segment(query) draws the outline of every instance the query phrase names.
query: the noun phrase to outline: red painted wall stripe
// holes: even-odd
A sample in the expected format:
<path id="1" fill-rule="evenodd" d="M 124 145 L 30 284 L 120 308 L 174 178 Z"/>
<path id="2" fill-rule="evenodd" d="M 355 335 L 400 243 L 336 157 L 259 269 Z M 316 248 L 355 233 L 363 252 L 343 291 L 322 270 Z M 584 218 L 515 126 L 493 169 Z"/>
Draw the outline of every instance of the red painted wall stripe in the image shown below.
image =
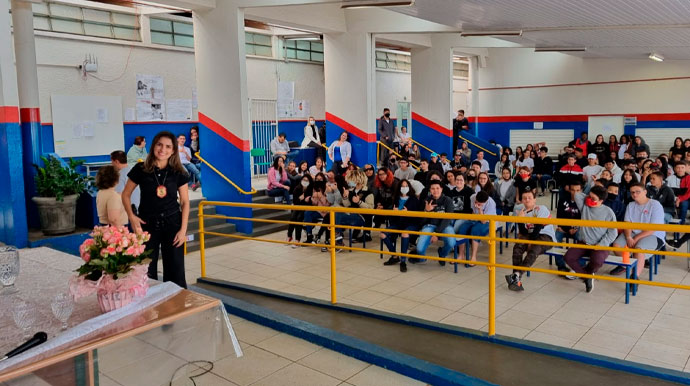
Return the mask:
<path id="1" fill-rule="evenodd" d="M 20 123 L 19 114 L 19 108 L 16 106 L 0 106 L 0 123 Z"/>
<path id="2" fill-rule="evenodd" d="M 451 137 L 452 135 L 452 130 L 447 128 L 420 115 L 412 111 L 411 118 L 417 121 L 422 124 L 433 129 L 438 132 L 446 136 Z"/>
<path id="3" fill-rule="evenodd" d="M 222 137 L 239 149 L 243 151 L 250 151 L 250 145 L 248 140 L 243 140 L 223 127 L 223 126 L 207 116 L 199 112 L 198 114 L 199 118 L 199 122 L 210 129 L 214 132 Z"/>
<path id="4" fill-rule="evenodd" d="M 348 132 L 367 142 L 377 142 L 376 133 L 367 133 L 342 119 L 330 113 L 326 112 L 326 121 L 331 122 L 336 125 Z"/>
<path id="5" fill-rule="evenodd" d="M 40 109 L 38 108 L 20 108 L 20 121 L 23 123 L 40 123 Z"/>
<path id="6" fill-rule="evenodd" d="M 663 121 L 686 120 L 690 120 L 690 113 L 670 113 L 648 114 L 632 114 L 610 113 L 608 114 L 571 115 L 536 115 L 514 116 L 488 116 L 478 117 L 479 123 L 500 123 L 523 122 L 586 122 L 590 116 L 615 116 L 636 117 L 638 121 Z"/>

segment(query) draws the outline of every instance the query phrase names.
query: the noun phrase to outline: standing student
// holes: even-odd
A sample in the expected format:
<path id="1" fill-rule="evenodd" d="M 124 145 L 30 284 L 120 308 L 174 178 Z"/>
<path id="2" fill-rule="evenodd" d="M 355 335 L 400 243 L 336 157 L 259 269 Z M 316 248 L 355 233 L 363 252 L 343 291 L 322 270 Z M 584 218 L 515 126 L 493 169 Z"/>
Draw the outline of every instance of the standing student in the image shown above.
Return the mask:
<path id="1" fill-rule="evenodd" d="M 453 120 L 453 152 L 458 148 L 458 142 L 459 136 L 461 131 L 469 130 L 469 123 L 467 119 L 464 114 L 466 113 L 461 109 L 457 111 L 457 116 Z M 468 163 L 469 161 L 469 155 L 468 157 Z"/>
<path id="2" fill-rule="evenodd" d="M 190 127 L 190 147 L 192 154 L 192 163 L 198 166 L 202 162 L 197 158 L 196 154 L 200 152 L 199 130 L 197 126 Z"/>
<path id="3" fill-rule="evenodd" d="M 300 179 L 298 184 L 293 191 L 293 205 L 304 206 L 310 205 L 312 201 L 311 198 L 313 190 L 312 183 L 312 179 L 310 173 L 305 173 Z M 287 242 L 293 242 L 293 231 L 294 233 L 294 240 L 300 243 L 303 225 L 289 224 L 287 234 Z M 292 210 L 290 221 L 295 222 L 304 222 L 305 218 L 305 211 L 301 209 Z M 294 243 L 291 247 L 294 249 L 300 246 Z"/>
<path id="4" fill-rule="evenodd" d="M 413 191 L 408 180 L 401 180 L 398 188 L 394 195 L 394 200 L 393 211 L 416 211 L 420 210 L 420 204 Z M 382 240 L 390 252 L 395 252 L 395 241 L 399 235 L 401 238 L 401 253 L 407 253 L 409 245 L 409 233 L 404 233 L 382 232 L 380 236 Z M 413 231 L 419 229 L 416 224 L 420 219 L 408 217 L 391 216 L 389 220 L 391 229 Z M 392 255 L 383 265 L 387 266 L 400 263 L 400 272 L 407 272 L 406 259 L 403 255 L 399 257 Z"/>
<path id="5" fill-rule="evenodd" d="M 187 172 L 180 162 L 175 136 L 169 132 L 165 131 L 157 134 L 153 140 L 151 150 L 144 162 L 136 164 L 128 174 L 129 179 L 122 194 L 122 202 L 132 227 L 136 233 L 149 232 L 151 238 L 146 244 L 146 249 L 151 251 L 148 277 L 158 280 L 157 263 L 160 249 L 162 253 L 163 265 L 163 280 L 173 282 L 186 289 L 183 246 L 186 240 L 187 227 L 190 207 L 187 184 L 189 179 Z M 141 191 L 141 200 L 138 216 L 133 213 L 131 206 L 131 194 L 138 185 Z"/>
<path id="6" fill-rule="evenodd" d="M 378 127 L 378 132 L 380 137 L 380 141 L 390 148 L 392 148 L 396 135 L 396 131 L 395 126 L 390 117 L 390 108 L 384 108 L 383 113 L 379 120 Z M 381 152 L 381 156 L 380 158 L 383 164 L 385 165 L 389 156 L 388 151 L 389 150 L 382 146 Z"/>

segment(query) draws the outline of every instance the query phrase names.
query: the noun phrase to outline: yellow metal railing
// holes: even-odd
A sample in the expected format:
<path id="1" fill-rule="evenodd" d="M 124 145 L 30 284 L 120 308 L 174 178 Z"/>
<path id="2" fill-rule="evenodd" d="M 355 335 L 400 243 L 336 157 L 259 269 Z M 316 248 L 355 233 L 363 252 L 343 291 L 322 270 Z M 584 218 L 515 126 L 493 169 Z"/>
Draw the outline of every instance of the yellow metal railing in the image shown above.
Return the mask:
<path id="1" fill-rule="evenodd" d="M 377 165 L 380 165 L 380 148 L 381 146 L 387 149 L 393 154 L 397 156 L 402 159 L 402 155 L 397 152 L 393 149 L 380 141 L 377 141 Z M 411 163 L 409 164 L 414 168 L 419 171 L 420 169 L 419 167 Z"/>
<path id="2" fill-rule="evenodd" d="M 252 187 L 250 191 L 246 191 L 239 187 L 238 185 L 228 178 L 222 173 L 207 161 L 201 157 L 199 152 L 195 153 L 195 155 L 197 158 L 215 172 L 226 181 L 238 190 L 241 194 L 248 195 L 254 195 L 257 191 Z"/>
<path id="3" fill-rule="evenodd" d="M 606 275 L 594 275 L 496 263 L 496 243 L 505 242 L 563 247 L 613 251 L 626 251 L 630 253 L 642 253 L 690 258 L 690 253 L 671 251 L 661 251 L 622 247 L 606 247 L 512 238 L 497 236 L 497 223 L 528 224 L 539 224 L 559 226 L 591 227 L 661 231 L 683 233 L 689 230 L 689 226 L 668 224 L 653 224 L 546 218 L 484 215 L 426 212 L 384 210 L 335 207 L 327 207 L 239 203 L 204 201 L 199 204 L 199 232 L 200 242 L 201 276 L 206 277 L 205 252 L 205 235 L 211 235 L 238 239 L 259 241 L 271 243 L 297 245 L 309 247 L 329 248 L 331 268 L 331 303 L 337 303 L 336 256 L 336 248 L 347 250 L 425 259 L 453 263 L 470 263 L 470 261 L 451 258 L 444 258 L 399 252 L 393 252 L 346 246 L 335 246 L 336 228 L 343 229 L 379 231 L 390 233 L 424 235 L 486 241 L 489 249 L 488 262 L 480 261 L 471 261 L 475 265 L 486 266 L 489 273 L 489 301 L 488 308 L 489 324 L 488 335 L 493 336 L 496 332 L 495 315 L 496 293 L 496 268 L 543 273 L 563 276 L 568 275 L 584 278 L 678 289 L 690 290 L 690 285 L 686 285 L 635 279 L 629 279 Z M 457 219 L 483 221 L 489 221 L 489 231 L 487 236 L 479 236 L 448 234 L 437 232 L 429 232 L 391 229 L 344 225 L 336 225 L 336 213 L 424 218 L 429 219 Z M 330 244 L 311 244 L 300 242 L 292 242 L 233 234 L 204 231 L 204 218 L 301 225 L 306 226 L 325 226 L 329 228 Z M 204 207 L 209 205 L 242 208 L 329 212 L 330 224 L 323 224 L 291 221 L 204 214 Z"/>
<path id="4" fill-rule="evenodd" d="M 459 135 L 458 137 L 466 142 L 467 142 L 478 148 L 487 153 L 493 156 L 496 156 L 496 153 L 493 152 L 471 141 Z"/>
<path id="5" fill-rule="evenodd" d="M 411 138 L 408 139 L 412 141 L 412 142 L 423 148 L 431 153 L 434 153 L 441 154 L 429 148 L 417 141 Z"/>

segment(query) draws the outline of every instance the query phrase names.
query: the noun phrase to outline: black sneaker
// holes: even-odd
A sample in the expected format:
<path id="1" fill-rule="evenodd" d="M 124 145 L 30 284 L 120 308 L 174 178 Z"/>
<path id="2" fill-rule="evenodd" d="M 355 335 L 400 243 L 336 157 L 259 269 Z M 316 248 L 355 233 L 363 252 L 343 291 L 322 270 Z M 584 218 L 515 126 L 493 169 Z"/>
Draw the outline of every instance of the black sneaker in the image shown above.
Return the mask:
<path id="1" fill-rule="evenodd" d="M 446 265 L 446 262 L 444 261 L 438 261 L 439 265 L 443 267 L 444 266 Z M 442 248 L 440 246 L 438 249 L 438 253 L 439 257 L 444 257 L 442 256 L 441 255 Z"/>
<path id="2" fill-rule="evenodd" d="M 387 261 L 383 263 L 384 266 L 388 266 L 393 265 L 400 263 L 400 259 L 396 256 L 391 256 Z"/>
<path id="3" fill-rule="evenodd" d="M 621 266 L 617 266 L 608 273 L 611 275 L 617 276 L 622 274 L 625 272 L 625 268 Z"/>
<path id="4" fill-rule="evenodd" d="M 683 244 L 679 242 L 681 241 L 675 240 L 666 240 L 666 244 L 675 249 L 679 249 L 682 245 Z"/>
<path id="5" fill-rule="evenodd" d="M 507 274 L 509 275 L 505 275 L 505 278 L 508 285 L 509 285 L 513 282 L 513 278 L 515 274 Z"/>
<path id="6" fill-rule="evenodd" d="M 558 267 L 558 271 L 565 272 L 569 272 L 567 273 L 573 272 L 572 270 L 567 267 Z M 578 277 L 570 275 L 569 275 L 564 275 L 563 278 L 569 280 L 574 280 Z"/>
<path id="7" fill-rule="evenodd" d="M 372 241 L 371 235 L 365 233 L 364 235 L 357 237 L 354 241 L 358 243 L 368 242 Z"/>
<path id="8" fill-rule="evenodd" d="M 328 250 L 328 248 L 326 247 L 322 247 L 321 250 L 321 252 L 327 252 Z"/>
<path id="9" fill-rule="evenodd" d="M 343 248 L 344 244 L 341 237 L 341 240 L 337 240 L 336 243 L 336 252 L 339 253 L 343 251 Z"/>
<path id="10" fill-rule="evenodd" d="M 405 262 L 401 262 L 400 265 L 400 272 L 405 273 L 403 272 L 407 272 L 407 266 Z"/>
<path id="11" fill-rule="evenodd" d="M 339 234 L 336 234 L 336 242 L 341 241 L 341 243 L 343 239 L 343 235 L 341 233 L 337 233 Z"/>
<path id="12" fill-rule="evenodd" d="M 593 279 L 591 278 L 586 278 L 584 280 L 586 291 L 586 293 L 588 293 L 592 292 L 593 288 Z"/>
<path id="13" fill-rule="evenodd" d="M 519 276 L 508 286 L 509 290 L 510 290 L 518 292 L 520 291 L 524 291 L 524 287 L 523 287 L 521 282 Z"/>
<path id="14" fill-rule="evenodd" d="M 408 258 L 408 261 L 412 264 L 416 264 L 421 260 L 418 258 Z"/>
<path id="15" fill-rule="evenodd" d="M 314 243 L 314 240 L 313 235 L 309 234 L 306 239 L 305 242 L 306 243 L 310 244 Z"/>

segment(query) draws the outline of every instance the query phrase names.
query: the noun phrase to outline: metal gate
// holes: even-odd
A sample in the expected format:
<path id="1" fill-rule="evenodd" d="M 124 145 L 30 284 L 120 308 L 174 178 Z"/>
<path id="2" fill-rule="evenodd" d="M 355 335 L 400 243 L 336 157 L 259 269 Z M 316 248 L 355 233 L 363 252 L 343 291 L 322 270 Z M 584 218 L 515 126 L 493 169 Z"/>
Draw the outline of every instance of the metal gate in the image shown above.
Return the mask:
<path id="1" fill-rule="evenodd" d="M 264 149 L 264 156 L 251 156 L 252 174 L 254 176 L 265 175 L 270 167 L 271 160 L 270 147 L 270 142 L 278 135 L 277 104 L 276 100 L 260 99 L 250 99 L 250 113 L 252 140 L 252 149 Z"/>

